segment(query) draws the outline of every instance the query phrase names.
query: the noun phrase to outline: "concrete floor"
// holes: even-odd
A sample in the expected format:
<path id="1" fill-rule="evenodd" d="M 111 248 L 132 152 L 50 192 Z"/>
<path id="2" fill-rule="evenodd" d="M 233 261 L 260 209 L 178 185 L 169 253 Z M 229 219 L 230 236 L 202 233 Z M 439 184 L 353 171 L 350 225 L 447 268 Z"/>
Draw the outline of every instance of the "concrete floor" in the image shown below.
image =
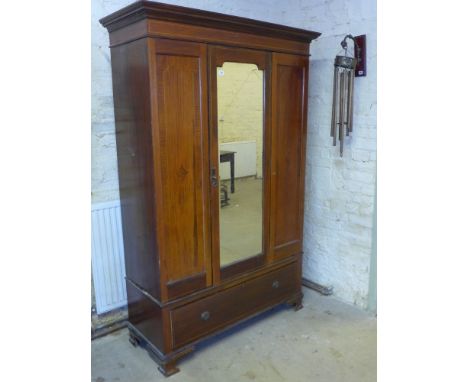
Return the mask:
<path id="1" fill-rule="evenodd" d="M 262 253 L 262 190 L 263 180 L 250 177 L 235 179 L 235 192 L 227 196 L 230 198 L 228 206 L 220 208 L 220 258 L 221 266 Z M 229 189 L 230 182 L 228 180 L 227 184 Z"/>
<path id="2" fill-rule="evenodd" d="M 304 308 L 297 312 L 290 308 L 281 306 L 199 345 L 193 354 L 179 362 L 180 372 L 166 379 L 157 371 L 157 367 L 143 348 L 135 348 L 129 343 L 126 329 L 92 341 L 92 381 L 99 382 L 123 381 L 128 382 L 164 381 L 179 382 L 222 382 L 239 381 L 278 382 L 282 381 L 301 382 L 361 382 L 376 381 L 376 318 L 354 307 L 304 288 Z"/>

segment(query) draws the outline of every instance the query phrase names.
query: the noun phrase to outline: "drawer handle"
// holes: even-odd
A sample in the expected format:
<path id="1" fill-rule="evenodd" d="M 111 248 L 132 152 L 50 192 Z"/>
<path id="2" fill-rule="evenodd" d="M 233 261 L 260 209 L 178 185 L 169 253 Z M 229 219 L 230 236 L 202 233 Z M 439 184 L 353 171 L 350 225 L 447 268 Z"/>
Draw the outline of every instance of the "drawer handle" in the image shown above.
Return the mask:
<path id="1" fill-rule="evenodd" d="M 207 321 L 210 317 L 210 313 L 208 311 L 204 311 L 206 312 L 201 313 L 201 319 L 205 321 Z"/>
<path id="2" fill-rule="evenodd" d="M 277 281 L 275 281 L 272 283 L 272 287 L 275 289 L 279 288 L 279 281 L 275 280 Z"/>

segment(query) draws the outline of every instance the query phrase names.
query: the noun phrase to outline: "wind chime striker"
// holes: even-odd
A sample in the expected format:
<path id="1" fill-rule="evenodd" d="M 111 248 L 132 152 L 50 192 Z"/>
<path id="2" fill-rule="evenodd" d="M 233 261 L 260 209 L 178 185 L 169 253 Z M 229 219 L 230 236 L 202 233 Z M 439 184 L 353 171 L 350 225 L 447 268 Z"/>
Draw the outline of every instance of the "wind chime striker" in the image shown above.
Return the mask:
<path id="1" fill-rule="evenodd" d="M 340 44 L 346 52 L 344 56 L 337 55 L 335 59 L 334 66 L 333 98 L 332 107 L 331 136 L 333 139 L 333 146 L 337 145 L 337 135 L 340 142 L 340 156 L 343 157 L 343 152 L 345 135 L 348 136 L 353 130 L 353 94 L 355 71 L 356 65 L 359 60 L 359 47 L 352 35 L 347 35 Z M 355 57 L 347 57 L 347 39 L 349 38 L 353 40 L 355 48 Z"/>

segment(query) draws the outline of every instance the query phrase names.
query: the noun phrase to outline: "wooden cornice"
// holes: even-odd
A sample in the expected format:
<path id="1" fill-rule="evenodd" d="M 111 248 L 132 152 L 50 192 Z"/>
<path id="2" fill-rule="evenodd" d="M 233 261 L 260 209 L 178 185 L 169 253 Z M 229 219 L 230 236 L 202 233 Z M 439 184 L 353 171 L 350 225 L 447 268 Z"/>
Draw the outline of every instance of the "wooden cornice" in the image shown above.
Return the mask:
<path id="1" fill-rule="evenodd" d="M 280 25 L 272 23 L 207 11 L 184 7 L 149 1 L 138 1 L 101 19 L 99 22 L 111 32 L 134 23 L 143 19 L 153 19 L 180 23 L 206 27 L 237 32 L 241 32 L 270 37 L 309 43 L 313 40 L 320 36 L 320 33 L 312 31 Z"/>

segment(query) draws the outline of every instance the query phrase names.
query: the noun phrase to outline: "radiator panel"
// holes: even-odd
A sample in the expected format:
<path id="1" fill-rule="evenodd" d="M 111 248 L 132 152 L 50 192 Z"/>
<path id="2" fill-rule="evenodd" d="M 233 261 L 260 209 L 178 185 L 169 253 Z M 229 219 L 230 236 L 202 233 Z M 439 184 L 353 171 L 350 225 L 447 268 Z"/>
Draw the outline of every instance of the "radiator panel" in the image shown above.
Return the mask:
<path id="1" fill-rule="evenodd" d="M 127 305 L 127 299 L 125 281 L 125 265 L 120 204 L 119 200 L 109 202 L 92 204 L 92 269 L 97 313 L 101 314 Z"/>

